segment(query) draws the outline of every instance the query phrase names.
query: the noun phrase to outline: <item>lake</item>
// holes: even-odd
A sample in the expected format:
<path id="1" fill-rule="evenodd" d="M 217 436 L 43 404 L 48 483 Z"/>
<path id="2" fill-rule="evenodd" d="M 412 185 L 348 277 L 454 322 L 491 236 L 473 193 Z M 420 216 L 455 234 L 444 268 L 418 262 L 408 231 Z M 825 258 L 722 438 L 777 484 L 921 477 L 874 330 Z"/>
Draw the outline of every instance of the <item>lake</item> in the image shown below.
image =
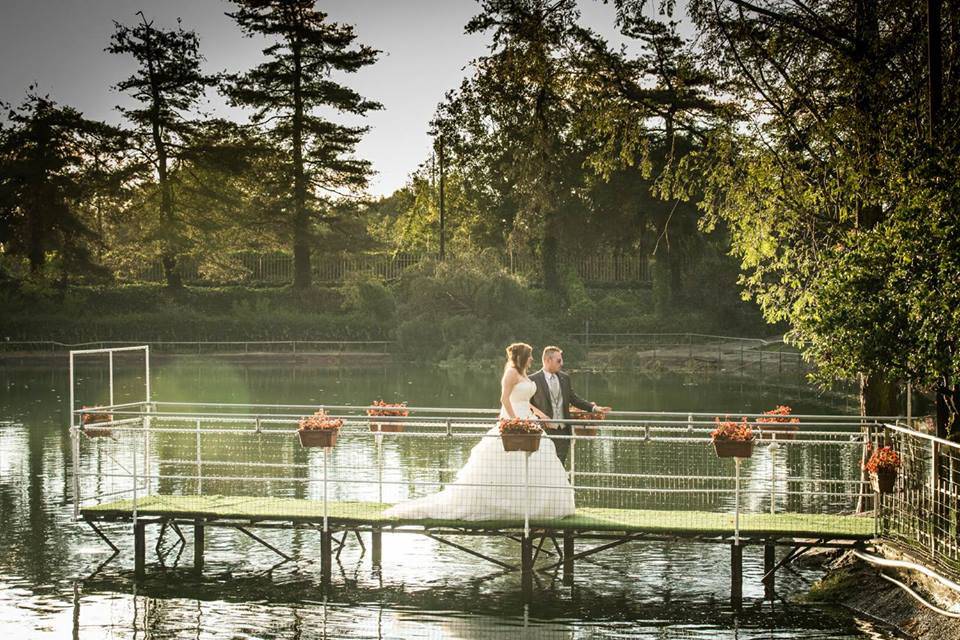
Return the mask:
<path id="1" fill-rule="evenodd" d="M 729 607 L 729 551 L 724 545 L 654 542 L 625 545 L 578 564 L 574 587 L 538 576 L 532 603 L 522 603 L 517 573 L 502 574 L 482 561 L 418 535 L 384 535 L 382 569 L 371 568 L 369 554 L 351 541 L 335 563 L 331 587 L 321 586 L 319 565 L 308 562 L 320 543 L 300 532 L 270 532 L 263 535 L 282 548 L 297 548 L 297 562 L 277 564 L 279 557 L 241 534 L 226 530 L 208 531 L 204 576 L 192 575 L 190 545 L 179 560 L 172 553 L 161 567 L 149 546 L 147 580 L 133 582 L 132 536 L 114 526 L 110 536 L 121 545 L 121 556 L 103 567 L 109 549 L 87 527 L 72 521 L 66 358 L 53 364 L 0 364 L 0 483 L 0 620 L 15 637 L 46 638 L 475 638 L 479 637 L 704 639 L 711 638 L 893 638 L 843 610 L 763 600 L 761 548 L 749 546 L 744 555 L 744 608 L 738 612 Z M 158 401 L 365 405 L 377 398 L 416 406 L 495 407 L 499 393 L 499 371 L 392 365 L 357 369 L 298 363 L 230 362 L 193 358 L 169 358 L 152 362 L 153 397 Z M 848 413 L 855 410 L 853 398 L 821 395 L 798 379 L 776 382 L 720 375 L 573 372 L 574 388 L 583 396 L 621 410 L 755 412 L 788 403 L 796 413 Z M 106 403 L 106 368 L 102 361 L 85 361 L 78 369 L 78 404 Z M 777 590 L 785 598 L 803 593 L 821 572 L 799 566 L 777 573 Z M 136 400 L 142 392 L 142 374 L 123 360 L 117 366 L 116 402 Z M 398 464 L 436 460 L 429 441 L 412 441 L 391 459 Z M 490 554 L 517 554 L 507 541 L 485 539 L 480 543 Z M 436 463 L 458 466 L 462 452 Z"/>

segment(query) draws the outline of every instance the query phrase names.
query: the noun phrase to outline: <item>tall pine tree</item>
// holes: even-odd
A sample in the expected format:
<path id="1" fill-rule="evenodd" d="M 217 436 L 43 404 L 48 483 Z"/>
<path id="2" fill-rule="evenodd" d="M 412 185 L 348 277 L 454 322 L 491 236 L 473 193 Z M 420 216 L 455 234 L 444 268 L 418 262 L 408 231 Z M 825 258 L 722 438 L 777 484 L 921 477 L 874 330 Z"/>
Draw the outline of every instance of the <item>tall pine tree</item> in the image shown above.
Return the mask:
<path id="1" fill-rule="evenodd" d="M 333 72 L 354 72 L 376 61 L 378 51 L 355 42 L 356 36 L 351 26 L 328 22 L 326 14 L 315 9 L 313 0 L 235 0 L 239 10 L 226 14 L 235 20 L 247 35 L 263 35 L 274 41 L 263 50 L 266 61 L 245 73 L 232 76 L 225 89 L 232 105 L 253 108 L 252 123 L 269 126 L 264 132 L 288 161 L 276 199 L 270 206 L 287 213 L 294 256 L 294 287 L 303 289 L 311 285 L 310 255 L 317 235 L 315 225 L 334 221 L 337 216 L 322 194 L 340 194 L 343 189 L 354 190 L 365 186 L 370 172 L 369 162 L 351 157 L 356 145 L 369 127 L 342 126 L 314 113 L 318 107 L 361 116 L 382 106 L 333 79 Z"/>
<path id="2" fill-rule="evenodd" d="M 141 17 L 141 23 L 132 28 L 115 22 L 116 28 L 106 52 L 131 55 L 138 64 L 136 72 L 116 85 L 117 90 L 128 92 L 143 106 L 135 108 L 117 107 L 134 125 L 135 146 L 151 164 L 158 182 L 160 199 L 160 223 L 157 234 L 161 249 L 161 259 L 168 288 L 179 288 L 182 284 L 182 277 L 177 267 L 178 257 L 182 250 L 182 223 L 177 214 L 171 168 L 187 146 L 186 142 L 198 126 L 187 117 L 207 87 L 217 84 L 217 77 L 203 74 L 200 68 L 203 58 L 199 52 L 199 40 L 196 32 L 183 30 L 179 23 L 176 30 L 155 29 L 152 21 L 147 21 L 142 12 L 137 12 Z"/>

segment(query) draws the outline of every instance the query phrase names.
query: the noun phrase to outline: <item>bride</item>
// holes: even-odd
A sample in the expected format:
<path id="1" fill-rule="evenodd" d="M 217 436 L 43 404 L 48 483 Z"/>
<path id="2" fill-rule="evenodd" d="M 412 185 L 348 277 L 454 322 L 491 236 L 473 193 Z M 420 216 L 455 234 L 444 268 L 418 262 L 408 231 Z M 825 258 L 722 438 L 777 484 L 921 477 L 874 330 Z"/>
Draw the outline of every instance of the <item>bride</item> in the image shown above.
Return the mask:
<path id="1" fill-rule="evenodd" d="M 471 520 L 522 519 L 528 507 L 530 518 L 553 518 L 571 515 L 575 512 L 573 487 L 569 483 L 563 466 L 556 454 L 554 443 L 545 435 L 541 436 L 538 450 L 529 455 L 527 500 L 524 494 L 524 476 L 525 452 L 504 452 L 499 431 L 499 424 L 495 424 L 472 450 L 466 464 L 461 468 L 453 482 L 438 493 L 395 505 L 384 512 L 383 516 L 412 519 L 446 519 Z M 536 390 L 536 384 L 525 375 L 532 362 L 532 347 L 524 343 L 513 343 L 506 349 L 507 359 L 501 383 L 501 401 L 500 418 L 547 419 L 546 415 L 529 402 Z"/>

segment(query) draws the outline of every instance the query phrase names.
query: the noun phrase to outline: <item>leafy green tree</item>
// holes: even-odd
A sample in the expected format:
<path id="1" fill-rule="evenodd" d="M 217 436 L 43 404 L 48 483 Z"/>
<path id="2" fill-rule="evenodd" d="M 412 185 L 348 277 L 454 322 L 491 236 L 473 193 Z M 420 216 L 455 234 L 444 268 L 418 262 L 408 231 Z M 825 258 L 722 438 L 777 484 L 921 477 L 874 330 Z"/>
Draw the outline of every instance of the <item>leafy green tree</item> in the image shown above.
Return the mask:
<path id="1" fill-rule="evenodd" d="M 338 219 L 338 212 L 330 206 L 329 198 L 365 186 L 370 170 L 369 162 L 351 156 L 366 127 L 343 126 L 313 112 L 317 109 L 324 108 L 361 116 L 382 106 L 330 77 L 333 72 L 354 72 L 375 62 L 378 52 L 368 46 L 355 44 L 356 36 L 351 26 L 327 22 L 327 15 L 315 9 L 313 0 L 235 0 L 239 10 L 229 14 L 248 36 L 262 35 L 272 39 L 271 44 L 262 51 L 268 60 L 248 72 L 231 76 L 225 90 L 233 105 L 253 108 L 252 123 L 265 127 L 264 133 L 278 153 L 271 167 L 272 192 L 265 195 L 265 207 L 285 217 L 294 252 L 294 286 L 302 289 L 311 285 L 310 254 L 318 235 L 317 227 Z"/>
<path id="2" fill-rule="evenodd" d="M 122 133 L 115 128 L 83 117 L 81 113 L 70 107 L 60 106 L 48 97 L 34 94 L 32 85 L 24 102 L 15 110 L 7 105 L 9 124 L 0 131 L 0 245 L 5 253 L 26 257 L 32 274 L 40 275 L 52 254 L 58 258 L 61 282 L 65 283 L 71 274 L 101 272 L 91 251 L 97 239 L 96 233 L 83 220 L 77 207 L 91 194 L 91 183 L 87 180 L 97 169 L 91 165 L 89 154 L 114 152 L 122 140 Z"/>
<path id="3" fill-rule="evenodd" d="M 106 51 L 119 55 L 131 55 L 138 65 L 134 74 L 115 85 L 118 90 L 128 92 L 141 105 L 135 108 L 117 107 L 133 125 L 134 146 L 155 172 L 159 194 L 159 208 L 160 222 L 155 231 L 161 250 L 161 257 L 167 285 L 172 288 L 182 287 L 182 279 L 177 267 L 177 261 L 185 243 L 181 218 L 178 214 L 171 168 L 188 146 L 187 140 L 196 133 L 198 125 L 187 117 L 207 88 L 217 83 L 217 78 L 202 73 L 198 36 L 194 31 L 184 31 L 179 22 L 176 30 L 158 29 L 139 12 L 141 23 L 131 27 L 115 22 L 115 30 Z"/>
<path id="4" fill-rule="evenodd" d="M 885 416 L 896 412 L 897 376 L 933 384 L 929 375 L 917 376 L 851 341 L 849 333 L 868 329 L 864 314 L 876 313 L 877 334 L 888 337 L 885 354 L 915 344 L 916 335 L 896 335 L 879 328 L 904 315 L 900 300 L 882 285 L 885 276 L 858 278 L 857 260 L 869 261 L 878 238 L 897 236 L 904 205 L 923 191 L 930 197 L 953 179 L 919 180 L 914 174 L 938 155 L 950 166 L 956 153 L 957 91 L 949 81 L 944 83 L 944 135 L 939 148 L 929 149 L 923 135 L 926 112 L 926 17 L 921 3 L 902 1 L 825 2 L 814 5 L 756 0 L 696 0 L 689 5 L 708 56 L 730 80 L 730 95 L 743 107 L 744 119 L 716 132 L 705 151 L 690 158 L 690 187 L 703 193 L 706 227 L 721 221 L 731 229 L 734 254 L 740 257 L 746 293 L 758 302 L 768 320 L 789 322 L 790 336 L 827 373 L 838 375 L 856 371 L 861 381 L 862 411 Z M 827 301 L 854 300 L 863 308 L 840 323 Z M 955 79 L 958 69 L 954 42 L 947 36 L 944 70 Z M 937 393 L 942 400 L 956 381 L 955 372 L 943 369 Z"/>

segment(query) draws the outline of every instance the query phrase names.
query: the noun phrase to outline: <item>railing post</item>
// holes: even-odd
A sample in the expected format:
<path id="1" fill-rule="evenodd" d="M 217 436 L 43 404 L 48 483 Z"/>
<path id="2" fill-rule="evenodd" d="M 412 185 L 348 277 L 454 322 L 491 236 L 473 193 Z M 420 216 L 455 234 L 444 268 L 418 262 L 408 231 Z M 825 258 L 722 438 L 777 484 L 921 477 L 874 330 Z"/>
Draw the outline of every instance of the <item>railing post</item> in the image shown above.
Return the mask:
<path id="1" fill-rule="evenodd" d="M 777 442 L 776 437 L 776 433 L 772 433 L 772 441 L 769 447 L 771 463 L 771 478 L 770 501 L 770 513 L 771 515 L 775 514 L 776 484 L 776 455 L 780 446 Z"/>
<path id="2" fill-rule="evenodd" d="M 734 460 L 735 464 L 735 518 L 734 522 L 735 530 L 735 545 L 739 545 L 740 540 L 739 529 L 740 503 L 740 474 L 741 458 L 735 456 Z"/>
<path id="3" fill-rule="evenodd" d="M 530 535 L 529 516 L 529 459 L 531 452 L 524 451 L 524 539 L 528 540 Z"/>
<path id="4" fill-rule="evenodd" d="M 936 441 L 931 440 L 931 475 L 930 479 L 931 501 L 930 534 L 930 550 L 932 558 L 936 558 L 937 546 L 936 542 L 937 538 L 937 519 L 940 515 L 938 495 L 938 462 L 939 446 Z"/>
<path id="5" fill-rule="evenodd" d="M 197 494 L 198 496 L 202 494 L 202 472 L 201 439 L 201 421 L 198 417 L 196 421 L 196 456 L 197 478 Z"/>

